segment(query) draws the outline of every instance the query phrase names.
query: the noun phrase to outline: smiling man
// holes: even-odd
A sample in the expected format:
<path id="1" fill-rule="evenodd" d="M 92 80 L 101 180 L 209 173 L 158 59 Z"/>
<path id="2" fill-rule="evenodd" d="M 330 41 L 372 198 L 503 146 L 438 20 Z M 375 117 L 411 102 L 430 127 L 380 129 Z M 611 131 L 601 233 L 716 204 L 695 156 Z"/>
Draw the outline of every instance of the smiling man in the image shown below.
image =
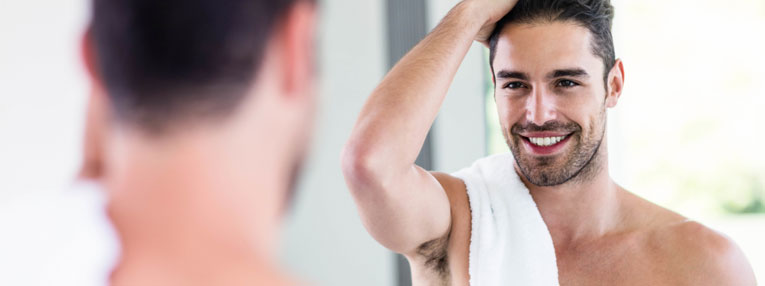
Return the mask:
<path id="1" fill-rule="evenodd" d="M 624 86 L 624 65 L 615 56 L 611 32 L 613 9 L 608 0 L 465 0 L 452 9 L 439 25 L 393 68 L 368 99 L 343 154 L 343 170 L 368 232 L 384 246 L 409 258 L 415 285 L 557 285 L 755 285 L 753 272 L 741 251 L 730 239 L 702 225 L 645 200 L 620 187 L 609 176 L 606 131 L 606 109 L 616 106 Z M 502 129 L 511 153 L 480 159 L 472 166 L 452 174 L 425 171 L 414 163 L 459 65 L 474 39 L 488 45 L 495 87 L 494 94 Z"/>

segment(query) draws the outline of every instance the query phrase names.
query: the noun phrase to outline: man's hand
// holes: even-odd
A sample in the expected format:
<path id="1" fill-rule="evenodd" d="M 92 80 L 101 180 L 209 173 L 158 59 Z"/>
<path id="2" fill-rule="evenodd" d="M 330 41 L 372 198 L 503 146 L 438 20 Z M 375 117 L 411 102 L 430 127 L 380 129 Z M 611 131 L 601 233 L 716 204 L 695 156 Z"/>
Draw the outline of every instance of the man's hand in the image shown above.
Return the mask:
<path id="1" fill-rule="evenodd" d="M 471 6 L 471 10 L 475 10 L 479 18 L 484 19 L 484 23 L 477 34 L 475 40 L 487 46 L 488 46 L 488 39 L 493 31 L 496 23 L 510 11 L 516 4 L 519 0 L 465 0 L 463 4 Z"/>

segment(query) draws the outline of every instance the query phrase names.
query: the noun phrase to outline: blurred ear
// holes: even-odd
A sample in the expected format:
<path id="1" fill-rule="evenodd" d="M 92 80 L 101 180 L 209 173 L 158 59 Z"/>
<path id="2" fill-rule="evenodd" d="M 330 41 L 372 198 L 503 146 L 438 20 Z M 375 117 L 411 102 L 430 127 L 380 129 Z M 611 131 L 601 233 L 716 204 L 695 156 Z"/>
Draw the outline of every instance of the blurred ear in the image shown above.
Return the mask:
<path id="1" fill-rule="evenodd" d="M 92 83 L 96 84 L 101 85 L 101 77 L 97 67 L 97 57 L 92 39 L 92 27 L 88 26 L 87 30 L 86 30 L 81 39 L 80 51 L 81 53 L 81 59 L 90 79 Z"/>
<path id="2" fill-rule="evenodd" d="M 83 139 L 83 150 L 82 164 L 79 176 L 83 179 L 95 180 L 99 179 L 102 175 L 104 153 L 103 148 L 105 135 L 109 117 L 108 114 L 109 107 L 108 100 L 101 83 L 99 74 L 97 71 L 96 59 L 90 36 L 90 27 L 82 37 L 81 48 L 81 56 L 90 80 L 90 93 L 86 108 L 85 124 Z"/>
<path id="3" fill-rule="evenodd" d="M 623 63 L 621 59 L 617 59 L 613 67 L 609 73 L 607 81 L 608 85 L 606 101 L 606 106 L 610 108 L 615 107 L 620 97 L 623 90 L 624 82 L 624 70 Z"/>
<path id="4" fill-rule="evenodd" d="M 315 47 L 316 5 L 307 1 L 297 1 L 297 3 L 290 8 L 282 22 L 283 26 L 276 32 L 281 32 L 281 36 L 279 37 L 282 41 L 281 45 L 284 47 L 282 60 L 285 76 L 283 83 L 284 94 L 288 96 L 305 96 L 311 93 L 310 89 L 314 89 L 313 83 L 315 79 Z"/>
<path id="5" fill-rule="evenodd" d="M 100 179 L 103 174 L 103 170 L 105 154 L 104 148 L 105 142 L 106 129 L 108 125 L 108 103 L 105 94 L 99 92 L 93 89 L 89 97 L 86 109 L 85 125 L 83 137 L 82 164 L 79 176 L 83 179 L 96 180 Z"/>

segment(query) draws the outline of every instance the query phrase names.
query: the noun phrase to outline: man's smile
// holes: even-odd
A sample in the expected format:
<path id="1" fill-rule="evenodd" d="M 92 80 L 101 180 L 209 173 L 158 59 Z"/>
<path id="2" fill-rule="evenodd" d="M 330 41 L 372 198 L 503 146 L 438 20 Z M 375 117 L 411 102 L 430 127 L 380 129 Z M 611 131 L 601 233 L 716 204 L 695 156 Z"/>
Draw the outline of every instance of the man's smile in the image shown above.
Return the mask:
<path id="1" fill-rule="evenodd" d="M 539 133 L 537 134 L 525 134 L 529 136 L 518 135 L 523 139 L 523 141 L 527 152 L 536 155 L 551 155 L 556 153 L 563 149 L 573 133 L 565 134 L 545 134 Z"/>

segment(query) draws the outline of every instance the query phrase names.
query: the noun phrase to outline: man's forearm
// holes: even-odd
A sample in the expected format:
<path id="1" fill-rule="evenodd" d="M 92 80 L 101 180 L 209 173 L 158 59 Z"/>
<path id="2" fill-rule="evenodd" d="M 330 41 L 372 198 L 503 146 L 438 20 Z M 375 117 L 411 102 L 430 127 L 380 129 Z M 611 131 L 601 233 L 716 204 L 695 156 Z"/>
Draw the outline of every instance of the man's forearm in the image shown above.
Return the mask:
<path id="1" fill-rule="evenodd" d="M 349 143 L 350 151 L 369 160 L 375 170 L 401 170 L 413 164 L 422 146 L 428 131 L 434 120 L 457 70 L 479 30 L 486 21 L 468 2 L 463 2 L 454 7 L 435 29 L 396 64 L 369 98 L 361 113 Z"/>

